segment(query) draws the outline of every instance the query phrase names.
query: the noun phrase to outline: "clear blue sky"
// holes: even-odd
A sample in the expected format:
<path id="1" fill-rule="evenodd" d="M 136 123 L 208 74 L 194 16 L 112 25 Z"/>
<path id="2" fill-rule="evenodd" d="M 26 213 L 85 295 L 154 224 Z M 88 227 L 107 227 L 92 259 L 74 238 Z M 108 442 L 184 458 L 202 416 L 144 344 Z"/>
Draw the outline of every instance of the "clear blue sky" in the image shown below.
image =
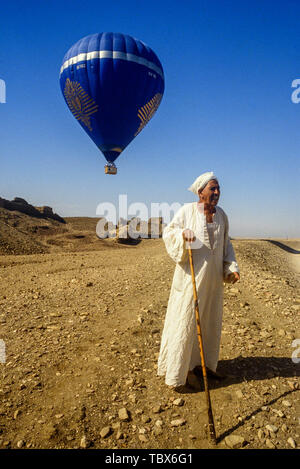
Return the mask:
<path id="1" fill-rule="evenodd" d="M 292 81 L 300 77 L 300 2 L 296 0 L 200 0 L 183 2 L 178 0 L 125 1 L 31 0 L 15 0 L 1 5 L 0 78 L 5 80 L 7 90 L 6 103 L 0 105 L 0 196 L 10 199 L 19 195 L 35 205 L 49 205 L 62 216 L 96 216 L 97 204 L 107 201 L 117 204 L 119 194 L 128 194 L 128 202 L 144 202 L 150 207 L 150 202 L 191 202 L 196 198 L 186 189 L 201 172 L 212 170 L 218 175 L 222 191 L 220 204 L 229 215 L 232 236 L 256 236 L 299 237 L 299 183 L 300 105 L 291 101 Z M 164 68 L 166 83 L 165 93 L 160 107 L 152 120 L 117 160 L 118 176 L 104 175 L 105 159 L 68 110 L 59 88 L 59 71 L 64 54 L 77 40 L 89 34 L 104 31 L 120 32 L 131 35 L 145 42 L 156 52 Z"/>

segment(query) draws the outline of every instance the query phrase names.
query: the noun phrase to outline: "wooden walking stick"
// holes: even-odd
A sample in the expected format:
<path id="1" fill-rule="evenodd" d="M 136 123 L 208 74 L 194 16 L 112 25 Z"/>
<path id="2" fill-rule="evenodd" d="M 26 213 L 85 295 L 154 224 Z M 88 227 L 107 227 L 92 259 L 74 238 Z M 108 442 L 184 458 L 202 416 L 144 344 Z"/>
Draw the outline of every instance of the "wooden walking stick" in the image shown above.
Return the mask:
<path id="1" fill-rule="evenodd" d="M 204 383 L 206 399 L 208 416 L 209 435 L 213 443 L 216 444 L 216 436 L 214 423 L 211 403 L 206 369 L 201 331 L 199 310 L 197 292 L 195 278 L 193 262 L 192 251 L 191 247 L 188 247 L 190 265 L 193 287 L 194 304 L 196 317 L 197 331 L 198 338 L 200 350 L 201 361 Z"/>

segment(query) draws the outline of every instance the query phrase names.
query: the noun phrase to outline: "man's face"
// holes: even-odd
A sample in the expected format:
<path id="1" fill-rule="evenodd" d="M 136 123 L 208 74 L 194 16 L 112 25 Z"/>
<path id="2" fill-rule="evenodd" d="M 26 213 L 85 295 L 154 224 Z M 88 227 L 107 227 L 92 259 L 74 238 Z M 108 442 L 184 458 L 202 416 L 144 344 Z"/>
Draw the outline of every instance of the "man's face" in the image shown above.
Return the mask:
<path id="1" fill-rule="evenodd" d="M 214 206 L 216 206 L 219 200 L 220 194 L 220 188 L 218 182 L 215 180 L 210 180 L 203 190 L 198 192 L 199 196 L 199 201 L 202 203 Z"/>

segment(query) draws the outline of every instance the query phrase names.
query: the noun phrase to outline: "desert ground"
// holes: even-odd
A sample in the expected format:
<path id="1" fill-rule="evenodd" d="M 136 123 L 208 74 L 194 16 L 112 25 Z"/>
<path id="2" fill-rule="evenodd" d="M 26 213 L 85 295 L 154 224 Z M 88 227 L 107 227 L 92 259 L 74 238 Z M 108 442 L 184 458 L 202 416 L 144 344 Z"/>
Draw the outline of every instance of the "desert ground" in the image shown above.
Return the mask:
<path id="1" fill-rule="evenodd" d="M 74 448 L 109 449 L 204 449 L 213 447 L 207 435 L 207 419 L 205 395 L 202 389 L 179 394 L 165 386 L 163 378 L 157 377 L 157 359 L 173 273 L 175 265 L 166 252 L 162 239 L 145 239 L 135 246 L 121 245 L 112 240 L 99 240 L 95 234 L 95 219 L 69 218 L 64 226 L 60 222 L 40 220 L 34 222 L 28 216 L 2 210 L 0 245 L 0 336 L 2 347 L 0 366 L 0 448 L 47 449 Z M 232 239 L 241 273 L 241 280 L 236 285 L 224 285 L 224 315 L 220 357 L 218 371 L 227 376 L 223 381 L 209 380 L 212 405 L 217 436 L 217 449 L 291 449 L 300 447 L 300 404 L 299 373 L 300 369 L 299 284 L 300 240 L 270 239 L 266 240 Z"/>

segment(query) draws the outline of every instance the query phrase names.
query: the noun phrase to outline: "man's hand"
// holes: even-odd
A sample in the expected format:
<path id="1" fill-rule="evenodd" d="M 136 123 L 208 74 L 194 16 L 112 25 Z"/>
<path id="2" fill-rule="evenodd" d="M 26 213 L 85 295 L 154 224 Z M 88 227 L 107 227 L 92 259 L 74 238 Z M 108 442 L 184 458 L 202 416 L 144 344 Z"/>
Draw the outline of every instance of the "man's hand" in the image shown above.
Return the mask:
<path id="1" fill-rule="evenodd" d="M 184 240 L 188 242 L 192 242 L 195 241 L 196 238 L 194 233 L 193 231 L 189 229 L 185 229 L 182 234 Z"/>
<path id="2" fill-rule="evenodd" d="M 233 272 L 229 274 L 226 278 L 226 283 L 230 283 L 233 284 L 237 282 L 238 280 L 239 282 L 240 276 L 238 272 Z"/>

